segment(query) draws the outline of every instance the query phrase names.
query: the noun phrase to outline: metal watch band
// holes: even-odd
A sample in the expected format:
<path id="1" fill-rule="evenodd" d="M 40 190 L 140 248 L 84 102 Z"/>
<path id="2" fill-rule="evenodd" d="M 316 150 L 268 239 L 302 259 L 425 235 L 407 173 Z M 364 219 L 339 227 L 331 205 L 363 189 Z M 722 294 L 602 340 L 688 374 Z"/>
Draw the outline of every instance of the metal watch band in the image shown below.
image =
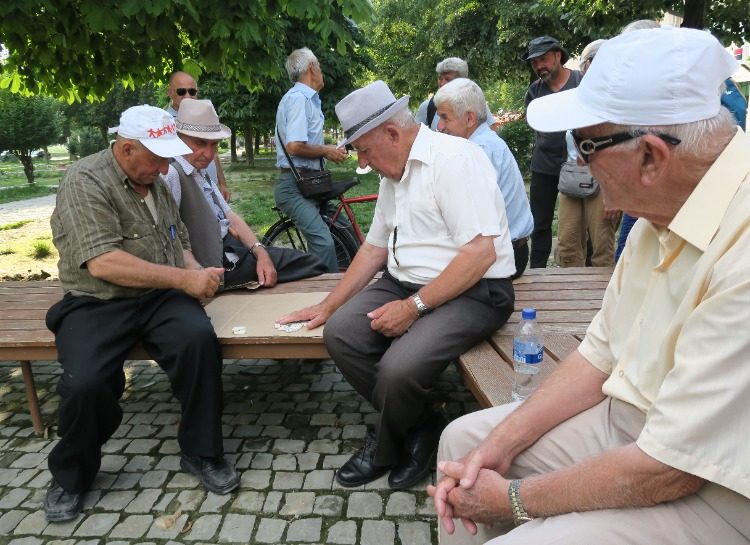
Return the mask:
<path id="1" fill-rule="evenodd" d="M 417 292 L 411 297 L 414 302 L 416 306 L 418 317 L 421 317 L 429 313 L 431 310 L 421 299 Z"/>
<path id="2" fill-rule="evenodd" d="M 526 511 L 523 505 L 520 494 L 520 480 L 513 480 L 510 484 L 508 490 L 509 501 L 513 517 L 514 524 L 517 526 L 534 519 Z"/>
<path id="3" fill-rule="evenodd" d="M 250 250 L 253 255 L 255 255 L 255 249 L 259 247 L 264 248 L 265 248 L 265 245 L 258 241 L 257 241 L 251 246 Z"/>

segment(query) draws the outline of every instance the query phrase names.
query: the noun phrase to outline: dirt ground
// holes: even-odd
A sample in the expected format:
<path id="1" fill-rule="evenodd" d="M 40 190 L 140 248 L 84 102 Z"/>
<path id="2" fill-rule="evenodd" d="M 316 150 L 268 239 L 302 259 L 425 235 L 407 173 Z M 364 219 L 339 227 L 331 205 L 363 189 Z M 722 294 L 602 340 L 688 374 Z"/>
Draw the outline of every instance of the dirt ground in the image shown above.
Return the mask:
<path id="1" fill-rule="evenodd" d="M 59 276 L 57 267 L 58 255 L 52 243 L 52 236 L 48 218 L 43 219 L 36 219 L 16 229 L 0 230 L 0 280 L 4 281 L 15 280 L 32 280 L 55 279 Z M 51 252 L 50 256 L 42 259 L 35 258 L 31 255 L 34 250 L 34 244 L 38 241 L 49 245 Z"/>

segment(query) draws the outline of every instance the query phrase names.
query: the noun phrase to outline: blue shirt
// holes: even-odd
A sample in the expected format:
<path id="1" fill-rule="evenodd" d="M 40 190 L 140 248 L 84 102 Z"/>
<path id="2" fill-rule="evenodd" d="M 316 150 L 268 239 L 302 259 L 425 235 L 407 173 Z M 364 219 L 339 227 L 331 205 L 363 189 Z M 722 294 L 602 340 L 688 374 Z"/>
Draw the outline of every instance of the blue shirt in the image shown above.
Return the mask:
<path id="1" fill-rule="evenodd" d="M 323 129 L 324 119 L 319 94 L 310 87 L 297 81 L 292 88 L 282 97 L 277 110 L 276 121 L 276 131 L 286 146 L 290 142 L 304 142 L 310 145 L 324 145 Z M 317 170 L 321 168 L 320 158 L 305 158 L 292 156 L 294 165 L 299 168 L 313 169 Z M 281 146 L 281 143 L 277 141 L 277 159 L 276 166 L 282 168 L 290 168 Z"/>
<path id="2" fill-rule="evenodd" d="M 532 233 L 534 225 L 529 202 L 526 192 L 524 182 L 516 161 L 506 143 L 493 131 L 485 124 L 481 124 L 468 139 L 480 146 L 490 160 L 496 170 L 497 184 L 505 202 L 507 218 L 512 241 L 528 236 Z"/>

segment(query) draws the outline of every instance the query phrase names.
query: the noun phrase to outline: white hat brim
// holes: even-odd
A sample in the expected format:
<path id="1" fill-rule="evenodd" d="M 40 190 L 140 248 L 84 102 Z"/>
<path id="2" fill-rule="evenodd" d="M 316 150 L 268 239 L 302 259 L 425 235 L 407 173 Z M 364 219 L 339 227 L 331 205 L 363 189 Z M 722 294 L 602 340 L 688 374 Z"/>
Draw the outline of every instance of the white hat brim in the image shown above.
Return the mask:
<path id="1" fill-rule="evenodd" d="M 402 109 L 407 107 L 410 96 L 406 95 L 398 99 L 379 115 L 365 124 L 361 127 L 349 137 L 344 140 L 337 145 L 338 148 L 342 148 L 361 137 L 363 135 L 386 121 Z"/>
<path id="2" fill-rule="evenodd" d="M 528 124 L 535 130 L 541 132 L 555 132 L 591 126 L 607 122 L 607 120 L 595 113 L 593 109 L 581 101 L 579 89 L 575 88 L 534 99 L 529 104 L 526 115 Z"/>
<path id="3" fill-rule="evenodd" d="M 171 158 L 186 155 L 192 153 L 192 151 L 179 137 L 174 137 L 172 138 L 165 138 L 151 139 L 153 138 L 138 139 L 147 149 L 156 155 L 163 158 Z"/>

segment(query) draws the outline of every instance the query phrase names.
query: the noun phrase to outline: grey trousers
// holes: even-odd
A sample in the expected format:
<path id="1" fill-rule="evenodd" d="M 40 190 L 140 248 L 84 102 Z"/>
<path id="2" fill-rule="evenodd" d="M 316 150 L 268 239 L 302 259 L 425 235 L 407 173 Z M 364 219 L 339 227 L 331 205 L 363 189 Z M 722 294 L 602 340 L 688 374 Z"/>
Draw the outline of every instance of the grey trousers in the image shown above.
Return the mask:
<path id="1" fill-rule="evenodd" d="M 409 330 L 399 338 L 389 338 L 371 329 L 367 313 L 391 301 L 407 298 L 422 287 L 416 284 L 401 283 L 385 272 L 383 277 L 363 290 L 336 311 L 326 324 L 324 338 L 328 352 L 349 383 L 380 412 L 375 427 L 377 443 L 374 462 L 379 465 L 395 465 L 402 459 L 404 441 L 410 430 L 419 427 L 430 415 L 428 397 L 434 382 L 450 362 L 501 327 L 512 313 L 514 300 L 512 284 L 509 279 L 484 279 L 458 297 L 442 305 L 429 314 L 415 321 Z"/>
<path id="2" fill-rule="evenodd" d="M 472 537 L 457 520 L 454 535 L 448 535 L 441 526 L 439 544 L 444 545 L 460 544 L 515 545 L 706 545 L 710 544 L 747 545 L 749 541 L 725 520 L 698 493 L 653 507 L 616 510 L 612 509 L 575 513 L 536 519 L 515 528 L 510 524 L 501 524 L 491 527 L 480 525 L 478 534 Z M 566 467 L 607 450 L 631 443 L 637 438 L 644 424 L 645 416 L 633 406 L 608 398 L 595 406 L 566 421 L 546 434 L 515 459 L 506 478 L 521 478 Z M 438 460 L 457 460 L 485 438 L 490 431 L 517 407 L 519 403 L 512 403 L 470 414 L 455 420 L 445 429 L 440 441 Z"/>

